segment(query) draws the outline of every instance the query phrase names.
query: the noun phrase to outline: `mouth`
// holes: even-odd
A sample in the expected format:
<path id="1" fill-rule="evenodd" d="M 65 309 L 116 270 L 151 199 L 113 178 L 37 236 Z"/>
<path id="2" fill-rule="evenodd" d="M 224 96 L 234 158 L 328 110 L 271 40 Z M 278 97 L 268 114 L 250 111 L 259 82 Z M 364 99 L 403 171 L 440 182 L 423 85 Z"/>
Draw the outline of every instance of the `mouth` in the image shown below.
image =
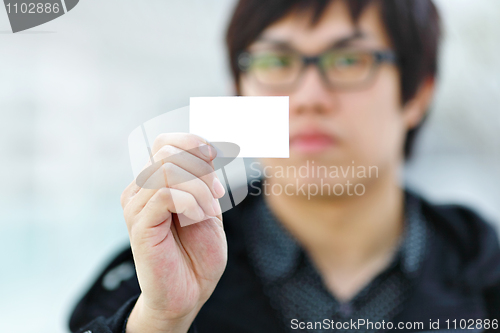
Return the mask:
<path id="1" fill-rule="evenodd" d="M 315 130 L 313 131 L 309 131 L 296 134 L 290 137 L 290 149 L 299 153 L 305 154 L 309 154 L 320 153 L 325 151 L 331 148 L 336 145 L 337 141 L 333 135 L 319 131 Z"/>

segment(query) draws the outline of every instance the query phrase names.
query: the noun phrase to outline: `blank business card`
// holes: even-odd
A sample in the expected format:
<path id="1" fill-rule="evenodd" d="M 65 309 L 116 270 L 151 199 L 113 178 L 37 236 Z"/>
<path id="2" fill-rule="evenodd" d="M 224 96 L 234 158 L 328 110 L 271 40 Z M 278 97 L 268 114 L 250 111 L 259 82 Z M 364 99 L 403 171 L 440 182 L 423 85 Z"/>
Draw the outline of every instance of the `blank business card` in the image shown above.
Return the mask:
<path id="1" fill-rule="evenodd" d="M 191 97 L 189 123 L 190 133 L 197 135 L 211 142 L 228 142 L 237 144 L 240 148 L 239 157 L 266 158 L 289 158 L 289 96 L 247 96 L 233 97 Z"/>

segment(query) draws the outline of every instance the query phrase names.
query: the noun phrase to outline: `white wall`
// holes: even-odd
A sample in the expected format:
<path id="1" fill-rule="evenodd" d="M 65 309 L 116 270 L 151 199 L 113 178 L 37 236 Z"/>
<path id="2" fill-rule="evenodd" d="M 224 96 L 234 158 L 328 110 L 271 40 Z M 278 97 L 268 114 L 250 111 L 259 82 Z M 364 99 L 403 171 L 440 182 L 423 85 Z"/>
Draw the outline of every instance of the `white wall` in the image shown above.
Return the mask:
<path id="1" fill-rule="evenodd" d="M 438 0 L 438 4 L 441 10 L 444 21 L 445 37 L 441 55 L 441 73 L 433 109 L 420 139 L 415 159 L 408 166 L 408 182 L 436 201 L 460 202 L 479 209 L 487 218 L 500 224 L 500 60 L 500 2 L 493 0 L 468 1 L 464 0 Z"/>
<path id="2" fill-rule="evenodd" d="M 228 95 L 231 91 L 222 39 L 232 0 L 133 1 L 129 0 L 82 0 L 76 8 L 64 17 L 24 33 L 10 34 L 7 14 L 0 8 L 0 207 L 0 283 L 2 294 L 0 301 L 0 332 L 65 333 L 68 313 L 76 299 L 111 255 L 128 242 L 119 201 L 120 193 L 132 179 L 126 137 L 139 124 L 159 114 L 188 104 L 190 96 Z M 495 0 L 440 0 L 447 31 L 439 95 L 420 143 L 417 156 L 408 171 L 408 180 L 435 200 L 457 200 L 470 203 L 491 218 L 500 221 L 500 152 L 500 63 L 498 59 L 500 34 L 500 3 Z"/>

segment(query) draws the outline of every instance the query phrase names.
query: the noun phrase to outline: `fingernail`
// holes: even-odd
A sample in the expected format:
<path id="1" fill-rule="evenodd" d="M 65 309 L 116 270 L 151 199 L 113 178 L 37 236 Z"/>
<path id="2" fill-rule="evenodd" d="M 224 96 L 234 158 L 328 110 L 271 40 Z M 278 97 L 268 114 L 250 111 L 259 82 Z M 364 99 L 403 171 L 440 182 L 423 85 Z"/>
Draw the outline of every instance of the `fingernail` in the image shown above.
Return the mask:
<path id="1" fill-rule="evenodd" d="M 215 214 L 216 215 L 220 215 L 222 213 L 221 210 L 220 206 L 217 200 L 215 199 L 213 199 L 213 203 L 212 203 Z"/>
<path id="2" fill-rule="evenodd" d="M 211 150 L 210 146 L 205 144 L 200 144 L 199 147 L 201 154 L 205 156 L 207 158 L 211 160 L 212 159 Z"/>
<path id="3" fill-rule="evenodd" d="M 225 195 L 225 190 L 223 186 L 217 177 L 215 177 L 213 183 L 213 188 L 219 199 Z"/>

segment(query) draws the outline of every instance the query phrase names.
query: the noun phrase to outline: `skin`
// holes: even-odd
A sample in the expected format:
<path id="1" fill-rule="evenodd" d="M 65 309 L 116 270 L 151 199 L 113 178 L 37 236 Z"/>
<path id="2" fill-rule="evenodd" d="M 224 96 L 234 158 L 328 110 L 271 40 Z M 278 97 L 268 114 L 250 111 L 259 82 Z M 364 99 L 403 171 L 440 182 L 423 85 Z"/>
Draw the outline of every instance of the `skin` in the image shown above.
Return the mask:
<path id="1" fill-rule="evenodd" d="M 216 151 L 208 146 L 204 140 L 191 134 L 175 133 L 161 135 L 155 140 L 152 150 L 155 162 L 173 155 L 177 157 L 153 170 L 149 169 L 151 174 L 146 185 L 138 186 L 134 180 L 122 193 L 121 200 L 128 229 L 138 278 L 141 289 L 141 294 L 131 313 L 127 326 L 127 333 L 172 332 L 186 332 L 202 306 L 212 293 L 224 270 L 227 260 L 227 247 L 219 202 L 214 199 L 224 196 L 224 190 L 214 172 L 207 174 L 203 171 L 207 169 L 213 170 L 212 160 L 216 155 Z M 181 214 L 193 220 L 201 222 L 184 227 L 180 226 Z M 175 184 L 175 178 L 185 179 L 187 173 L 192 175 L 192 181 Z M 159 188 L 158 184 L 166 178 L 171 184 L 167 187 Z M 181 154 L 182 160 L 178 159 L 178 151 L 186 151 L 188 154 Z"/>
<path id="2" fill-rule="evenodd" d="M 326 179 L 332 184 L 350 181 L 364 185 L 367 191 L 361 196 L 306 196 L 273 195 L 264 197 L 271 209 L 308 252 L 331 292 L 340 300 L 348 300 L 388 264 L 401 235 L 403 223 L 403 193 L 398 183 L 398 172 L 403 162 L 403 148 L 405 133 L 419 123 L 429 103 L 433 89 L 433 79 L 426 80 L 412 101 L 403 106 L 401 102 L 398 68 L 384 63 L 371 86 L 355 91 L 338 91 L 327 88 L 314 66 L 307 68 L 301 84 L 285 94 L 290 96 L 290 134 L 321 129 L 335 136 L 335 144 L 320 152 L 305 153 L 291 146 L 290 159 L 262 159 L 263 166 L 302 166 L 309 160 L 315 160 L 317 164 L 342 166 L 353 165 L 378 166 L 379 176 L 375 178 L 358 178 Z M 211 295 L 224 270 L 227 259 L 227 247 L 220 212 L 213 200 L 224 195 L 213 172 L 194 181 L 161 188 L 151 186 L 139 187 L 134 180 L 123 192 L 121 200 L 130 237 L 141 293 L 127 324 L 127 333 L 186 332 L 202 306 Z M 285 41 L 303 54 L 317 54 L 337 40 L 353 35 L 355 27 L 343 2 L 331 2 L 317 26 L 310 27 L 308 13 L 290 14 L 266 29 L 263 34 L 266 38 Z M 183 178 L 189 172 L 195 179 L 200 169 L 213 168 L 214 153 L 201 138 L 188 134 L 163 134 L 157 138 L 153 147 L 156 162 L 181 150 L 188 151 L 184 161 L 175 160 L 151 171 L 150 183 L 160 183 L 166 173 L 167 179 Z M 359 28 L 366 37 L 352 42 L 352 47 L 379 49 L 390 48 L 390 42 L 380 20 L 378 8 L 373 6 L 366 9 L 359 21 Z M 242 95 L 284 95 L 261 87 L 247 75 L 242 75 L 240 84 Z M 181 228 L 177 212 L 200 222 Z M 270 177 L 270 184 L 295 184 L 295 179 Z M 317 178 L 299 179 L 306 184 L 318 182 Z M 257 42 L 249 48 L 268 47 Z"/>

